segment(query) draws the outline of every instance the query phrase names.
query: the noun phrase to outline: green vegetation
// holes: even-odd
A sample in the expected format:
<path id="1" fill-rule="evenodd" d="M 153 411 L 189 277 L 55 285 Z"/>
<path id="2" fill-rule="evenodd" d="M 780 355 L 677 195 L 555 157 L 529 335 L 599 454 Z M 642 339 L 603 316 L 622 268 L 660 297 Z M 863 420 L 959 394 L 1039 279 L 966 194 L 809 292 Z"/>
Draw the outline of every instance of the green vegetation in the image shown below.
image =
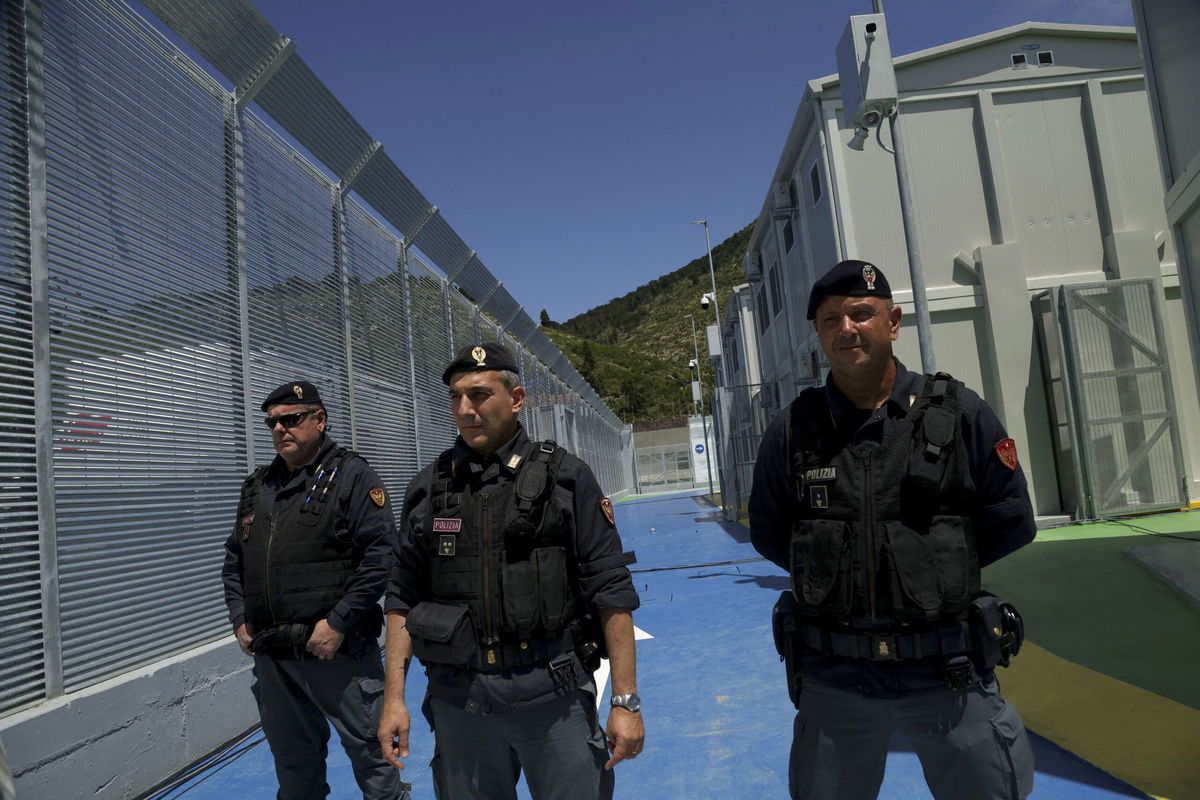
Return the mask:
<path id="1" fill-rule="evenodd" d="M 623 421 L 630 422 L 691 414 L 691 371 L 685 361 L 669 361 L 645 355 L 630 348 L 592 342 L 560 328 L 546 327 L 545 332 L 609 406 Z"/>
<path id="2" fill-rule="evenodd" d="M 714 323 L 712 308 L 700 309 L 699 296 L 711 290 L 707 253 L 690 263 L 631 292 L 562 323 L 554 323 L 544 310 L 540 316 L 544 331 L 622 420 L 629 423 L 690 414 L 692 372 L 687 365 L 694 354 L 691 323 L 684 315 L 694 314 L 706 396 L 714 383 L 706 352 L 705 327 Z M 732 287 L 745 282 L 743 262 L 753 223 L 714 247 L 712 256 L 721 309 L 728 300 Z"/>

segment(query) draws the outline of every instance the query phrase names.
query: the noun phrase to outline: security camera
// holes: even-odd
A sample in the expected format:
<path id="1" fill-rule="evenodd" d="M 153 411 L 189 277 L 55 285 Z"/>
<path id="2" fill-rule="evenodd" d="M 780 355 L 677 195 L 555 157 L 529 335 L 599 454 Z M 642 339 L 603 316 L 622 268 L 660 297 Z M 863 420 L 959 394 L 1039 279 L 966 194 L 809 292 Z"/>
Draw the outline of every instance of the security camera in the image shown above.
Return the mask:
<path id="1" fill-rule="evenodd" d="M 711 301 L 711 297 L 709 293 L 702 294 L 700 304 L 702 309 L 709 309 Z"/>
<path id="2" fill-rule="evenodd" d="M 694 369 L 697 367 L 697 363 L 696 359 L 689 359 L 688 362 L 688 366 L 690 369 Z"/>
<path id="3" fill-rule="evenodd" d="M 849 148 L 856 151 L 863 151 L 865 143 L 869 136 L 869 129 L 863 126 L 857 126 L 853 137 L 848 143 Z"/>
<path id="4" fill-rule="evenodd" d="M 880 111 L 872 109 L 864 113 L 862 118 L 865 126 L 870 127 L 876 127 L 880 122 L 882 118 Z"/>

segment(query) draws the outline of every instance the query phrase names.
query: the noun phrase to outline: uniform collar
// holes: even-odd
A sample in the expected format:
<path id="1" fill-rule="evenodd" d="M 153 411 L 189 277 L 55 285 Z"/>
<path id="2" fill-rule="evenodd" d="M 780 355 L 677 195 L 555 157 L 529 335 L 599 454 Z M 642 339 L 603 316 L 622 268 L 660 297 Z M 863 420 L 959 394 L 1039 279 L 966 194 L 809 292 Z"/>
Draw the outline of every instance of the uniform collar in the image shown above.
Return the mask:
<path id="1" fill-rule="evenodd" d="M 326 433 L 323 437 L 321 445 L 311 461 L 294 472 L 290 470 L 281 456 L 276 455 L 269 468 L 271 472 L 284 476 L 303 473 L 310 475 L 314 473 L 319 466 L 325 462 L 328 456 L 337 446 L 336 442 Z"/>
<path id="2" fill-rule="evenodd" d="M 521 455 L 523 460 L 529 448 L 529 440 L 522 425 L 518 422 L 517 432 L 510 440 L 501 446 L 493 453 L 486 457 L 480 455 L 469 447 L 459 435 L 453 449 L 452 458 L 456 472 L 464 468 L 470 468 L 473 464 L 478 471 L 482 471 L 488 464 L 498 463 L 501 469 L 510 474 L 515 472 L 519 462 L 510 467 L 509 463 L 514 454 Z"/>
<path id="3" fill-rule="evenodd" d="M 889 416 L 907 416 L 916 394 L 919 394 L 921 376 L 908 370 L 897 358 L 893 357 L 896 370 L 895 378 L 892 390 L 888 398 L 881 407 Z M 824 384 L 824 396 L 834 419 L 840 419 L 848 413 L 862 410 L 856 409 L 846 396 L 835 386 L 831 370 Z"/>

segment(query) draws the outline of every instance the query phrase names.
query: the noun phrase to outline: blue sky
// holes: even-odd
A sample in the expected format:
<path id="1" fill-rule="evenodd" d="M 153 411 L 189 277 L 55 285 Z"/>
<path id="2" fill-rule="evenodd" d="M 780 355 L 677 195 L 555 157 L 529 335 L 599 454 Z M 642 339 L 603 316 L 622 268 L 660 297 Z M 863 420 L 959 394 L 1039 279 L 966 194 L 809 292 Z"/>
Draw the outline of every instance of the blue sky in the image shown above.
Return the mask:
<path id="1" fill-rule="evenodd" d="M 714 245 L 756 218 L 805 83 L 836 71 L 833 51 L 850 14 L 871 13 L 871 2 L 810 2 L 802 0 L 620 0 L 584 3 L 567 0 L 424 0 L 257 0 L 256 6 L 369 131 L 534 318 L 543 307 L 560 322 L 631 290 L 704 254 L 704 231 L 691 220 L 709 218 Z M 901 55 L 1027 20 L 1132 25 L 1130 0 L 992 1 L 886 0 L 892 51 Z"/>

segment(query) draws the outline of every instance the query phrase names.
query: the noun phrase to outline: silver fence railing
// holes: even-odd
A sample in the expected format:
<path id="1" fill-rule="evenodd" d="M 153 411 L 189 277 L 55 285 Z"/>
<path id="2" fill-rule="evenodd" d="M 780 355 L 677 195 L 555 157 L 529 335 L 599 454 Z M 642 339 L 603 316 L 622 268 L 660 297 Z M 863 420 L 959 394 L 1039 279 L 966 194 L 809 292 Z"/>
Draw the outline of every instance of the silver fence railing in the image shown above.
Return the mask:
<path id="1" fill-rule="evenodd" d="M 765 384 L 743 384 L 717 388 L 713 393 L 717 459 L 721 475 L 722 504 L 727 520 L 745 519 L 753 483 L 754 465 L 762 435 L 775 412 L 764 405 L 763 391 Z"/>
<path id="2" fill-rule="evenodd" d="M 84 687 L 229 634 L 217 575 L 243 477 L 274 454 L 256 405 L 270 388 L 293 377 L 313 380 L 328 403 L 334 437 L 364 454 L 377 468 L 397 506 L 407 481 L 454 437 L 440 371 L 455 348 L 482 341 L 502 341 L 518 354 L 529 399 L 522 417 L 532 436 L 559 438 L 592 466 L 607 493 L 629 490 L 628 432 L 474 253 L 259 14 L 240 0 L 151 0 L 146 5 L 212 64 L 211 74 L 170 43 L 154 26 L 118 0 L 28 0 L 0 5 L 0 509 L 0 715 Z"/>

